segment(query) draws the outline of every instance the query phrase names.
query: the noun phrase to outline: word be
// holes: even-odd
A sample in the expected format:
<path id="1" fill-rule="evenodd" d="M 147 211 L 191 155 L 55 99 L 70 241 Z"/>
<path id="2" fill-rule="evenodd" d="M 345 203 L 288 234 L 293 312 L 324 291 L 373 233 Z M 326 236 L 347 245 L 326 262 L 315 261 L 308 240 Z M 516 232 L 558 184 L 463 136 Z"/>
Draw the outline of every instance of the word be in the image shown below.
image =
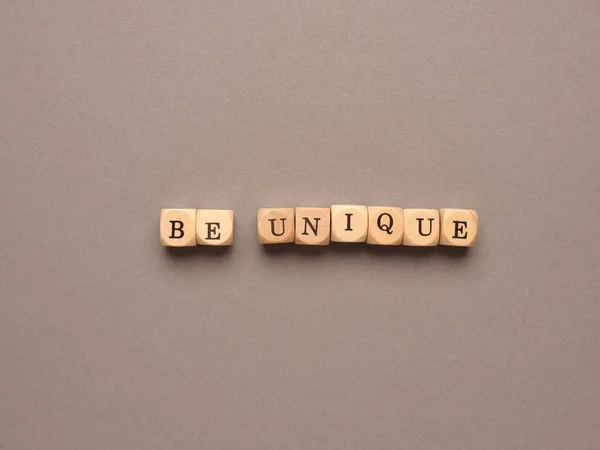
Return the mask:
<path id="1" fill-rule="evenodd" d="M 295 208 L 259 208 L 257 220 L 258 236 L 260 244 L 272 244 L 295 243 L 301 245 L 328 245 L 330 241 L 336 242 L 357 243 L 365 242 L 378 245 L 433 246 L 441 245 L 467 247 L 474 246 L 478 238 L 478 216 L 474 210 L 460 209 L 406 209 L 395 207 L 351 205 L 334 205 L 328 208 L 299 207 Z"/>
<path id="2" fill-rule="evenodd" d="M 218 246 L 229 246 L 233 244 L 234 224 L 234 212 L 230 210 L 178 209 L 162 209 L 160 217 L 160 240 L 162 245 L 173 247 L 186 247 L 199 245 Z"/>

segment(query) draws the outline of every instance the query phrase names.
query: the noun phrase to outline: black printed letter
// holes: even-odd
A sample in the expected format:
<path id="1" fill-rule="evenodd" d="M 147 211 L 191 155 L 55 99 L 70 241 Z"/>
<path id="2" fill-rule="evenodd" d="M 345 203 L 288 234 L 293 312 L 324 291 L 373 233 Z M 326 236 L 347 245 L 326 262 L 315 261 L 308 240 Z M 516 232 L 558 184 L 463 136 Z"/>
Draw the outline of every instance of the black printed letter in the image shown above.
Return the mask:
<path id="1" fill-rule="evenodd" d="M 393 220 L 392 216 L 388 213 L 384 213 L 379 216 L 377 221 L 377 225 L 380 230 L 385 232 L 388 234 L 392 234 Z M 388 224 L 382 223 L 382 219 L 385 215 L 389 218 Z"/>
<path id="2" fill-rule="evenodd" d="M 304 231 L 301 235 L 308 235 L 307 229 L 307 225 L 310 227 L 314 234 L 316 236 L 318 232 L 318 226 L 319 220 L 322 218 L 314 218 L 315 222 L 315 225 L 313 226 L 310 221 L 308 217 L 303 217 L 304 221 Z"/>
<path id="3" fill-rule="evenodd" d="M 353 215 L 353 213 L 346 213 L 347 221 L 347 226 L 345 230 L 346 231 L 353 231 L 351 227 L 351 218 Z"/>
<path id="4" fill-rule="evenodd" d="M 209 240 L 219 240 L 221 237 L 221 233 L 216 234 L 220 229 L 220 223 L 206 222 L 207 228 L 207 235 L 206 239 Z"/>
<path id="5" fill-rule="evenodd" d="M 182 221 L 175 220 L 171 220 L 170 222 L 172 226 L 171 227 L 171 235 L 168 237 L 171 239 L 180 239 L 184 236 L 183 225 L 184 225 Z M 175 234 L 176 230 L 177 231 L 181 233 L 177 236 Z"/>
<path id="6" fill-rule="evenodd" d="M 467 234 L 468 234 L 466 230 L 467 222 L 461 221 L 452 221 L 455 225 L 455 229 L 454 236 L 452 236 L 452 238 L 459 239 L 467 239 Z M 464 234 L 459 236 L 459 233 L 464 233 Z"/>
<path id="7" fill-rule="evenodd" d="M 422 226 L 422 221 L 426 219 L 421 218 L 417 218 L 417 219 L 419 223 L 419 234 L 423 236 L 427 236 L 431 235 L 432 231 L 432 223 L 433 225 L 434 218 L 430 218 L 428 219 L 429 221 L 430 229 L 428 233 L 426 234 L 423 233 Z"/>
<path id="8" fill-rule="evenodd" d="M 281 218 L 282 226 L 282 227 L 281 233 L 277 234 L 275 231 L 275 220 L 277 219 L 268 219 L 268 220 L 271 224 L 271 231 L 273 235 L 278 237 L 283 235 L 285 232 L 285 222 L 286 218 Z"/>

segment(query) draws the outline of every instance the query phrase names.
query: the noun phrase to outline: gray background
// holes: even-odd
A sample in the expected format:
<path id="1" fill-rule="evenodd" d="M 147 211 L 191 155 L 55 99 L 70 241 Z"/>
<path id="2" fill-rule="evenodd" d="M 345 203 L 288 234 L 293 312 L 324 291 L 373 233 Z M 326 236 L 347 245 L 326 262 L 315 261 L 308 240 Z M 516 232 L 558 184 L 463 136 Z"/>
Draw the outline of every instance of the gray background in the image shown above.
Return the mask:
<path id="1" fill-rule="evenodd" d="M 158 449 L 596 449 L 600 447 L 600 286 L 599 282 L 600 6 L 596 0 L 530 1 L 196 1 L 3 1 L 0 7 L 1 283 L 0 322 L 0 449 Z M 479 245 L 468 253 L 441 249 L 389 249 L 336 245 L 320 250 L 283 247 L 266 250 L 256 243 L 255 214 L 263 206 L 326 206 L 337 203 L 378 204 L 411 207 L 464 207 L 478 209 L 483 229 Z M 233 208 L 236 213 L 236 245 L 229 251 L 167 251 L 159 245 L 158 218 L 162 207 Z"/>

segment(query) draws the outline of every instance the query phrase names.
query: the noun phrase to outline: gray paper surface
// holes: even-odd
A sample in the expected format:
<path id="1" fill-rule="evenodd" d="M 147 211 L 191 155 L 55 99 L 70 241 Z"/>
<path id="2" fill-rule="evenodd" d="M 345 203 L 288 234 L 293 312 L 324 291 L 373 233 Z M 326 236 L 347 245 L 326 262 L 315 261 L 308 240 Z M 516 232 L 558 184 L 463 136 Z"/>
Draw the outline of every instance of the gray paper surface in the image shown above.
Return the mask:
<path id="1" fill-rule="evenodd" d="M 24 1 L 0 3 L 0 230 L 0 448 L 8 450 L 191 449 L 521 449 L 600 449 L 599 215 L 600 163 L 600 12 L 597 1 L 308 1 Z M 331 245 L 323 249 L 258 246 L 255 217 L 258 207 L 328 206 L 341 203 L 411 207 L 460 207 L 478 210 L 482 230 L 478 246 L 466 252 L 449 249 L 376 248 L 365 245 Z M 159 245 L 159 210 L 170 207 L 235 209 L 235 246 L 229 250 L 169 251 Z"/>

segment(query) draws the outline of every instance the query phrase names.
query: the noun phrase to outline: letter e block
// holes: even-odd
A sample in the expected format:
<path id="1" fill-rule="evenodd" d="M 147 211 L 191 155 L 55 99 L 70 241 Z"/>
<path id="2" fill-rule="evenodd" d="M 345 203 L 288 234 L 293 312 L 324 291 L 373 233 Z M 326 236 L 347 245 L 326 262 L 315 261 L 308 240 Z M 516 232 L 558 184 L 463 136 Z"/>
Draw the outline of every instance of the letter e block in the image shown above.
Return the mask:
<path id="1" fill-rule="evenodd" d="M 196 216 L 196 237 L 198 245 L 219 246 L 229 246 L 233 244 L 234 230 L 234 212 L 231 210 L 214 210 L 198 209 Z"/>
<path id="2" fill-rule="evenodd" d="M 403 245 L 408 246 L 437 246 L 439 242 L 440 232 L 440 224 L 439 211 L 436 209 L 404 209 L 404 236 Z"/>
<path id="3" fill-rule="evenodd" d="M 331 220 L 330 208 L 296 207 L 295 243 L 302 245 L 328 245 L 330 240 Z"/>
<path id="4" fill-rule="evenodd" d="M 365 242 L 367 237 L 368 225 L 368 211 L 366 206 L 354 205 L 333 205 L 331 208 L 331 241 L 338 242 L 358 243 Z"/>
<path id="5" fill-rule="evenodd" d="M 195 231 L 196 213 L 196 209 L 162 209 L 160 216 L 160 241 L 163 246 L 176 247 L 185 247 L 196 246 L 196 235 Z"/>
<path id="6" fill-rule="evenodd" d="M 385 245 L 401 245 L 404 235 L 404 216 L 402 208 L 390 207 L 368 206 L 368 218 L 369 220 L 367 242 L 368 244 Z"/>
<path id="7" fill-rule="evenodd" d="M 294 208 L 262 208 L 258 210 L 257 221 L 258 240 L 262 244 L 273 244 L 294 243 Z"/>
<path id="8" fill-rule="evenodd" d="M 475 210 L 459 209 L 440 209 L 441 230 L 440 241 L 440 245 L 464 247 L 474 246 L 478 238 L 478 216 Z"/>

